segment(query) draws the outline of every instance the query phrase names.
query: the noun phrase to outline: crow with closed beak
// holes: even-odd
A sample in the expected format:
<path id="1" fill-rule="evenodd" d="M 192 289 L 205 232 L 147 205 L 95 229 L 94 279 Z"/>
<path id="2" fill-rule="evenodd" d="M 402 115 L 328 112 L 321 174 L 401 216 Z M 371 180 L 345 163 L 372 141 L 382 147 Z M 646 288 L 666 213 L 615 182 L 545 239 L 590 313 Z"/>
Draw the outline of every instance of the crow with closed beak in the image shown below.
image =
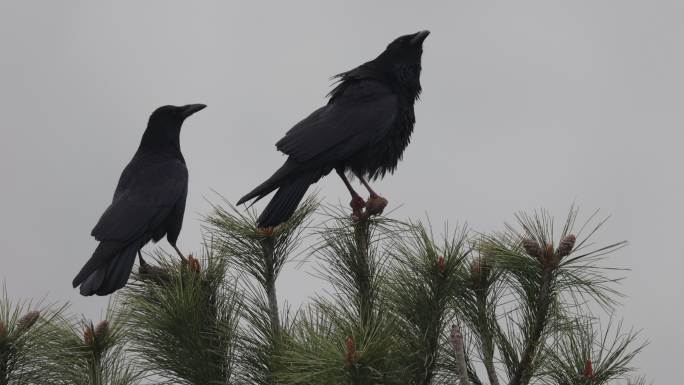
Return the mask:
<path id="1" fill-rule="evenodd" d="M 136 153 L 121 174 L 111 205 L 107 208 L 90 234 L 100 242 L 93 254 L 73 280 L 73 287 L 80 286 L 80 293 L 85 296 L 96 295 L 107 295 L 123 287 L 127 283 L 137 252 L 143 264 L 140 249 L 151 240 L 157 242 L 166 235 L 168 241 L 180 256 L 185 259 L 176 244 L 182 225 L 188 188 L 188 172 L 180 147 L 179 137 L 182 124 L 187 117 L 205 108 L 203 103 L 183 106 L 163 106 L 153 112 Z"/>
<path id="2" fill-rule="evenodd" d="M 350 205 L 358 217 L 364 207 L 369 215 L 381 214 L 388 201 L 373 191 L 366 179 L 373 180 L 394 172 L 409 141 L 415 123 L 414 104 L 421 92 L 420 82 L 422 46 L 430 31 L 422 31 L 397 38 L 375 59 L 336 76 L 339 82 L 329 95 L 328 103 L 291 128 L 276 144 L 277 149 L 287 155 L 288 159 L 271 177 L 239 200 L 238 205 L 251 200 L 258 201 L 273 191 L 278 190 L 257 220 L 260 228 L 273 227 L 287 220 L 293 213 L 309 187 L 334 169 L 344 182 L 352 197 Z M 353 190 L 346 173 L 356 176 L 369 192 L 371 198 L 366 202 Z"/>

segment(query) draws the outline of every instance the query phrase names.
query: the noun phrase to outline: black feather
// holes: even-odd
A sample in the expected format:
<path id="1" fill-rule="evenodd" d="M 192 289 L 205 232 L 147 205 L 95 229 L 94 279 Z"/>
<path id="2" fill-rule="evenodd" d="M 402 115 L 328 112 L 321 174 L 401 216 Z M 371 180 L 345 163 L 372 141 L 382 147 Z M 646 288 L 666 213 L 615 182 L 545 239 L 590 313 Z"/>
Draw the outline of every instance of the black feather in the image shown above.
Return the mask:
<path id="1" fill-rule="evenodd" d="M 100 243 L 92 255 L 72 282 L 74 287 L 80 286 L 80 292 L 84 295 L 107 295 L 124 286 L 130 274 L 137 252 L 152 239 L 156 241 L 165 236 L 174 246 L 181 229 L 188 185 L 188 174 L 184 159 L 180 150 L 179 137 L 181 126 L 185 118 L 191 114 L 202 109 L 205 105 L 189 105 L 184 107 L 164 106 L 156 110 L 151 116 L 137 152 L 122 173 L 111 204 L 105 211 L 91 233 Z"/>
<path id="2" fill-rule="evenodd" d="M 277 192 L 260 215 L 258 219 L 258 223 L 260 227 L 269 227 L 276 226 L 289 218 L 295 211 L 299 203 L 303 198 L 309 186 L 317 181 L 322 176 L 321 172 L 316 170 L 299 176 L 295 179 L 289 181 L 284 185 L 279 188 Z"/>
<path id="3" fill-rule="evenodd" d="M 86 296 L 96 294 L 101 296 L 110 294 L 119 289 L 125 286 L 133 266 L 137 252 L 140 248 L 140 245 L 135 243 L 130 245 L 125 249 L 118 253 L 111 256 L 105 264 L 100 265 L 96 271 L 88 275 L 84 282 L 79 282 L 80 286 L 80 294 Z"/>
<path id="4" fill-rule="evenodd" d="M 289 156 L 285 164 L 270 178 L 239 200 L 238 205 L 253 199 L 255 202 L 277 189 L 278 191 L 259 218 L 258 225 L 263 227 L 274 226 L 286 220 L 291 216 L 306 190 L 304 183 L 312 184 L 335 168 L 375 179 L 394 172 L 410 140 L 415 121 L 414 104 L 421 91 L 420 81 L 422 44 L 429 32 L 423 31 L 415 34 L 402 36 L 396 39 L 375 59 L 336 76 L 339 82 L 329 95 L 329 102 L 292 127 L 276 145 L 277 149 Z"/>

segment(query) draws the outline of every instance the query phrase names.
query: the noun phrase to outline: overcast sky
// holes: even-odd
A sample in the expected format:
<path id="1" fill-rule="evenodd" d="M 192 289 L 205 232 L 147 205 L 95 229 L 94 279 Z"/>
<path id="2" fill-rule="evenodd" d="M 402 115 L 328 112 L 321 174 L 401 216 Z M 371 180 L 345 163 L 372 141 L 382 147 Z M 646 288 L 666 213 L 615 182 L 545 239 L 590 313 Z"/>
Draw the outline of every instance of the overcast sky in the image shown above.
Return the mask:
<path id="1" fill-rule="evenodd" d="M 331 76 L 375 57 L 394 37 L 426 28 L 432 31 L 424 46 L 422 85 L 424 92 L 416 107 L 417 122 L 411 143 L 397 172 L 375 186 L 388 199 L 398 218 L 430 216 L 433 223 L 466 222 L 479 231 L 497 230 L 518 211 L 545 207 L 561 220 L 574 200 L 582 209 L 580 220 L 598 208 L 613 217 L 596 239 L 604 243 L 628 239 L 631 245 L 610 258 L 613 265 L 631 269 L 621 290 L 628 296 L 619 312 L 627 324 L 641 329 L 652 343 L 637 361 L 643 372 L 663 385 L 681 382 L 681 356 L 684 343 L 682 296 L 684 185 L 682 170 L 684 63 L 684 3 L 677 1 L 468 1 L 450 1 L 434 7 L 419 1 L 253 2 L 221 2 L 117 1 L 116 5 L 90 1 L 0 1 L 0 195 L 0 275 L 12 298 L 41 298 L 72 302 L 72 310 L 98 319 L 107 299 L 80 297 L 69 283 L 97 244 L 88 234 L 109 202 L 121 170 L 135 151 L 151 111 L 163 104 L 206 103 L 208 108 L 187 120 L 180 138 L 191 177 L 185 224 L 178 245 L 185 251 L 200 251 L 200 215 L 209 211 L 205 198 L 216 201 L 212 188 L 234 201 L 268 176 L 284 159 L 273 144 L 296 122 L 324 103 Z M 284 272 L 278 290 L 283 299 L 299 304 L 323 285 L 309 276 L 310 266 Z M 347 191 L 334 174 L 317 183 L 326 202 L 349 201 Z"/>

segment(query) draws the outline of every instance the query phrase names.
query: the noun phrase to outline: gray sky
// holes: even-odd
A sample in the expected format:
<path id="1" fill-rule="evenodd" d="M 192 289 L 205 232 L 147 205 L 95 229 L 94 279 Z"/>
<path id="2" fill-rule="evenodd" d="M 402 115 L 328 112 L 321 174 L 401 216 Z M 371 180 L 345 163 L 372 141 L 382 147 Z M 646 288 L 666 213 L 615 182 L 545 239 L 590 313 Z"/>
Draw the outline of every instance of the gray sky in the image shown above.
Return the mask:
<path id="1" fill-rule="evenodd" d="M 220 2 L 118 1 L 116 5 L 87 1 L 1 1 L 0 6 L 0 105 L 1 127 L 0 274 L 12 298 L 46 297 L 50 301 L 72 301 L 72 310 L 97 318 L 107 299 L 79 297 L 69 282 L 97 245 L 88 233 L 108 204 L 119 174 L 134 152 L 151 111 L 162 104 L 206 103 L 210 107 L 186 121 L 181 138 L 190 173 L 190 190 L 184 227 L 178 244 L 184 251 L 200 250 L 199 216 L 209 210 L 205 198 L 216 200 L 211 188 L 234 201 L 269 175 L 284 159 L 273 146 L 288 128 L 324 103 L 331 76 L 375 57 L 395 36 L 430 28 L 423 58 L 423 95 L 416 107 L 416 130 L 397 173 L 376 185 L 402 218 L 429 215 L 433 223 L 466 221 L 478 231 L 497 230 L 519 210 L 545 207 L 561 219 L 575 200 L 587 215 L 596 208 L 614 216 L 596 239 L 604 243 L 627 239 L 631 245 L 610 258 L 614 265 L 631 269 L 622 288 L 627 296 L 619 313 L 652 341 L 637 363 L 645 374 L 663 384 L 680 381 L 680 354 L 684 345 L 681 222 L 683 216 L 682 131 L 684 3 L 675 1 L 529 1 L 507 2 L 455 1 L 429 6 L 417 1 L 275 2 L 267 5 L 254 2 Z M 279 287 L 282 298 L 298 304 L 322 286 L 303 269 L 285 271 Z M 342 183 L 334 175 L 317 184 L 328 203 L 349 199 Z"/>

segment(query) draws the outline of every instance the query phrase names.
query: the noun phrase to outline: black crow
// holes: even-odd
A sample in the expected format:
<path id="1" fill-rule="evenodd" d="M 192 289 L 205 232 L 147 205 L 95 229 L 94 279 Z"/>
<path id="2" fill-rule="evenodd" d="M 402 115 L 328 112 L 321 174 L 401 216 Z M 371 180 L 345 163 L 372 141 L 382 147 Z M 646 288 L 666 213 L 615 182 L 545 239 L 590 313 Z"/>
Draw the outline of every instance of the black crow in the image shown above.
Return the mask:
<path id="1" fill-rule="evenodd" d="M 394 39 L 378 57 L 349 71 L 337 75 L 339 82 L 329 95 L 329 102 L 295 125 L 275 144 L 278 150 L 288 155 L 286 162 L 267 180 L 239 200 L 238 205 L 252 199 L 256 202 L 274 190 L 278 190 L 258 219 L 258 227 L 271 227 L 280 224 L 291 216 L 310 185 L 335 169 L 352 195 L 351 205 L 356 216 L 361 214 L 361 210 L 365 205 L 367 214 L 380 214 L 388 202 L 372 190 L 365 179 L 374 180 L 394 171 L 409 141 L 415 121 L 414 104 L 421 91 L 420 81 L 422 46 L 430 31 L 422 31 Z M 354 191 L 346 176 L 347 171 L 356 176 L 371 194 L 367 203 Z"/>
<path id="2" fill-rule="evenodd" d="M 73 280 L 73 287 L 80 285 L 80 293 L 85 296 L 94 295 L 107 295 L 121 288 L 126 284 L 135 260 L 136 252 L 141 257 L 139 250 L 151 240 L 157 242 L 166 235 L 168 241 L 183 259 L 184 257 L 175 245 L 182 225 L 188 186 L 188 172 L 180 147 L 179 139 L 181 127 L 186 118 L 206 107 L 202 104 L 193 104 L 180 107 L 174 106 L 162 106 L 152 113 L 138 149 L 133 158 L 123 171 L 118 182 L 111 205 L 105 211 L 93 229 L 91 234 L 100 242 L 92 256 Z"/>

